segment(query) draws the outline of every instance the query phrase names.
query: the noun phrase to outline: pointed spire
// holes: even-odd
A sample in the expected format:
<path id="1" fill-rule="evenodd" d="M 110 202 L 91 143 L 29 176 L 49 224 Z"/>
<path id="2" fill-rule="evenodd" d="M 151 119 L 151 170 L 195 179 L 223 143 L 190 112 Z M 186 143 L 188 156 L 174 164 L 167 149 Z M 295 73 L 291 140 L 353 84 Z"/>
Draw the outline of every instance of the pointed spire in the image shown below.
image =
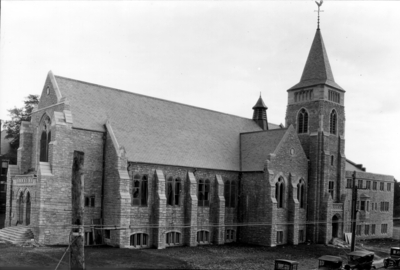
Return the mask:
<path id="1" fill-rule="evenodd" d="M 253 107 L 253 109 L 259 108 L 263 108 L 268 109 L 268 108 L 265 104 L 261 96 L 261 94 L 260 92 L 260 96 L 257 102 Z"/>
<path id="2" fill-rule="evenodd" d="M 330 86 L 338 89 L 343 90 L 334 80 L 333 74 L 331 68 L 321 33 L 320 29 L 317 29 L 306 63 L 303 72 L 300 82 L 294 86 L 289 89 L 289 90 L 311 86 L 321 84 L 326 84 Z"/>
<path id="3" fill-rule="evenodd" d="M 266 110 L 268 109 L 263 100 L 260 92 L 260 96 L 257 102 L 253 108 L 254 112 L 253 113 L 253 121 L 254 121 L 264 130 L 268 130 L 268 124 Z"/>

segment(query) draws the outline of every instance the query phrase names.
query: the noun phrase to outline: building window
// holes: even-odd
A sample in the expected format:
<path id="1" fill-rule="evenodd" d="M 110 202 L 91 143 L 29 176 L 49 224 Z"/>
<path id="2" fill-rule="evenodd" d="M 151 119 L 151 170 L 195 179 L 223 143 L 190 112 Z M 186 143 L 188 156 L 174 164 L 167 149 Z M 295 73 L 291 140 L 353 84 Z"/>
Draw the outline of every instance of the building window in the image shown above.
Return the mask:
<path id="1" fill-rule="evenodd" d="M 226 237 L 225 242 L 234 242 L 235 240 L 235 230 L 231 229 L 227 229 L 226 232 Z"/>
<path id="2" fill-rule="evenodd" d="M 374 224 L 372 224 L 371 227 L 371 235 L 375 235 L 375 229 L 376 225 Z"/>
<path id="3" fill-rule="evenodd" d="M 336 136 L 337 132 L 337 114 L 335 110 L 332 110 L 330 117 L 330 132 L 331 134 L 335 134 Z"/>
<path id="4" fill-rule="evenodd" d="M 49 154 L 49 144 L 51 141 L 51 123 L 50 118 L 46 115 L 41 124 L 40 146 L 40 162 L 48 162 Z"/>
<path id="5" fill-rule="evenodd" d="M 328 191 L 331 196 L 332 200 L 334 197 L 334 181 L 329 181 L 328 186 Z"/>
<path id="6" fill-rule="evenodd" d="M 361 201 L 360 208 L 361 211 L 365 211 L 366 209 L 366 201 Z"/>
<path id="7" fill-rule="evenodd" d="M 391 183 L 387 183 L 387 191 L 391 191 Z"/>
<path id="8" fill-rule="evenodd" d="M 363 187 L 363 180 L 358 180 L 358 189 L 362 189 Z"/>
<path id="9" fill-rule="evenodd" d="M 179 206 L 180 204 L 180 199 L 182 191 L 182 183 L 180 178 L 173 179 L 172 177 L 169 177 L 166 184 L 167 185 L 166 190 L 167 201 L 167 205 L 175 206 Z"/>
<path id="10" fill-rule="evenodd" d="M 330 165 L 333 166 L 334 166 L 334 155 L 331 155 L 330 160 Z"/>
<path id="11" fill-rule="evenodd" d="M 364 230 L 364 235 L 369 235 L 369 225 L 365 225 Z"/>
<path id="12" fill-rule="evenodd" d="M 346 188 L 352 188 L 352 179 L 347 179 L 346 186 Z"/>
<path id="13" fill-rule="evenodd" d="M 142 247 L 147 247 L 148 245 L 148 235 L 143 233 L 138 233 L 136 234 L 132 234 L 130 237 L 130 246 L 139 248 Z"/>
<path id="14" fill-rule="evenodd" d="M 382 181 L 380 184 L 380 190 L 383 191 L 384 191 L 384 184 Z"/>
<path id="15" fill-rule="evenodd" d="M 329 90 L 328 94 L 328 98 L 329 100 L 334 102 L 336 103 L 340 103 L 340 94 L 338 92 L 331 90 Z"/>
<path id="16" fill-rule="evenodd" d="M 284 196 L 284 182 L 283 178 L 280 177 L 275 185 L 275 197 L 277 201 L 277 208 L 283 208 Z"/>
<path id="17" fill-rule="evenodd" d="M 305 239 L 304 230 L 299 230 L 299 243 L 301 243 L 305 242 Z"/>
<path id="18" fill-rule="evenodd" d="M 367 190 L 371 189 L 371 181 L 366 181 L 366 189 L 369 189 Z"/>
<path id="19" fill-rule="evenodd" d="M 85 196 L 85 207 L 95 207 L 95 197 L 94 195 L 92 196 Z"/>
<path id="20" fill-rule="evenodd" d="M 388 212 L 389 210 L 389 202 L 384 202 L 384 211 Z"/>
<path id="21" fill-rule="evenodd" d="M 381 224 L 381 234 L 387 234 L 387 230 L 388 226 L 387 224 Z"/>
<path id="22" fill-rule="evenodd" d="M 236 184 L 234 181 L 226 180 L 224 186 L 224 191 L 225 203 L 225 207 L 234 208 L 236 205 Z"/>
<path id="23" fill-rule="evenodd" d="M 147 206 L 148 194 L 148 182 L 147 175 L 143 175 L 141 179 L 140 175 L 135 175 L 133 180 L 132 197 L 132 205 L 135 206 Z"/>
<path id="24" fill-rule="evenodd" d="M 197 232 L 197 242 L 200 244 L 208 244 L 210 241 L 210 233 L 208 231 L 202 230 Z"/>
<path id="25" fill-rule="evenodd" d="M 200 179 L 198 183 L 198 206 L 209 206 L 210 204 L 209 198 L 210 196 L 210 181 L 211 180 L 207 179 L 206 180 Z"/>
<path id="26" fill-rule="evenodd" d="M 277 243 L 278 244 L 283 244 L 283 231 L 277 231 L 277 241 L 276 239 Z"/>
<path id="27" fill-rule="evenodd" d="M 106 239 L 110 239 L 111 237 L 110 238 L 111 232 L 110 230 L 104 230 L 104 238 Z"/>
<path id="28" fill-rule="evenodd" d="M 181 233 L 177 232 L 170 232 L 166 234 L 166 244 L 169 246 L 179 245 L 181 242 Z"/>
<path id="29" fill-rule="evenodd" d="M 356 235 L 359 236 L 361 235 L 361 229 L 362 229 L 361 225 L 356 225 Z"/>
<path id="30" fill-rule="evenodd" d="M 313 91 L 312 89 L 310 90 L 302 90 L 294 93 L 294 100 L 295 102 L 299 102 L 303 101 L 312 100 L 313 98 Z"/>
<path id="31" fill-rule="evenodd" d="M 308 133 L 308 115 L 307 111 L 303 108 L 303 110 L 302 108 L 298 114 L 298 133 Z"/>
<path id="32" fill-rule="evenodd" d="M 374 181 L 373 184 L 373 190 L 377 190 L 377 182 Z"/>
<path id="33" fill-rule="evenodd" d="M 305 203 L 305 184 L 303 179 L 300 179 L 300 180 L 297 186 L 297 198 L 298 196 L 299 206 L 300 208 L 304 208 Z"/>

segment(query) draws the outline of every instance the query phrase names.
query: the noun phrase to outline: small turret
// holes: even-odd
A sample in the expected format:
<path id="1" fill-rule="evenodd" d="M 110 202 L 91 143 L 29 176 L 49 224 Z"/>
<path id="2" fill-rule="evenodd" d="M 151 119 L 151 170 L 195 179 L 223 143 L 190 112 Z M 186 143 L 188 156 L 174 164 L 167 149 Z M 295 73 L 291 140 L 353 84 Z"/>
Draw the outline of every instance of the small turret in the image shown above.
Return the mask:
<path id="1" fill-rule="evenodd" d="M 268 130 L 268 126 L 267 115 L 266 111 L 268 108 L 262 99 L 261 94 L 257 102 L 253 108 L 254 112 L 253 115 L 253 121 L 254 121 L 264 130 Z"/>

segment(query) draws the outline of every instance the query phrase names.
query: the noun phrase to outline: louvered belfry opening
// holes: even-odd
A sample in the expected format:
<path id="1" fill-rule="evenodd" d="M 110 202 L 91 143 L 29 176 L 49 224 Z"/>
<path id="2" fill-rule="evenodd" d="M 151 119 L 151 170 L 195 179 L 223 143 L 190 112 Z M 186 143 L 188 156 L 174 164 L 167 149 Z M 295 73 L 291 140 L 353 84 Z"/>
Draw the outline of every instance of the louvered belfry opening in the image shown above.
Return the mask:
<path id="1" fill-rule="evenodd" d="M 268 109 L 264 102 L 263 101 L 260 94 L 260 96 L 256 104 L 253 108 L 253 121 L 254 121 L 264 130 L 268 130 L 268 126 L 267 115 L 266 110 Z"/>

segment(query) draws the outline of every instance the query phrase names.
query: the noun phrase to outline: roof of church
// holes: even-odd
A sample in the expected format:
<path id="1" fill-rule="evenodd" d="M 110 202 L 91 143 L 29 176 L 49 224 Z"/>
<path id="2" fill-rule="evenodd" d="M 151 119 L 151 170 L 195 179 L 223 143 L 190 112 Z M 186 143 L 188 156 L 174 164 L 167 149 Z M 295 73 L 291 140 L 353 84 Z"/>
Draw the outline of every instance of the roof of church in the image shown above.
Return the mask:
<path id="1" fill-rule="evenodd" d="M 273 154 L 277 148 L 283 137 L 286 133 L 288 129 L 278 129 L 258 132 L 254 132 L 246 133 L 241 134 L 241 157 L 242 161 L 241 165 L 242 171 L 263 171 L 266 159 L 267 159 L 269 154 Z"/>
<path id="2" fill-rule="evenodd" d="M 253 107 L 253 109 L 258 108 L 263 108 L 268 109 L 268 108 L 265 104 L 261 96 L 261 94 L 257 102 Z"/>
<path id="3" fill-rule="evenodd" d="M 300 82 L 295 85 L 288 90 L 290 90 L 312 86 L 321 84 L 325 84 L 338 89 L 343 90 L 334 80 L 333 74 L 331 68 L 326 50 L 324 44 L 320 29 L 317 29 L 306 63 L 303 72 Z"/>
<path id="4" fill-rule="evenodd" d="M 62 77 L 55 76 L 61 95 L 69 101 L 73 118 L 73 127 L 101 131 L 108 119 L 119 144 L 125 148 L 128 161 L 190 167 L 240 171 L 240 133 L 245 132 L 260 131 L 261 129 L 253 120 L 223 113 L 151 97 Z M 269 124 L 269 129 L 281 128 L 277 125 Z"/>

